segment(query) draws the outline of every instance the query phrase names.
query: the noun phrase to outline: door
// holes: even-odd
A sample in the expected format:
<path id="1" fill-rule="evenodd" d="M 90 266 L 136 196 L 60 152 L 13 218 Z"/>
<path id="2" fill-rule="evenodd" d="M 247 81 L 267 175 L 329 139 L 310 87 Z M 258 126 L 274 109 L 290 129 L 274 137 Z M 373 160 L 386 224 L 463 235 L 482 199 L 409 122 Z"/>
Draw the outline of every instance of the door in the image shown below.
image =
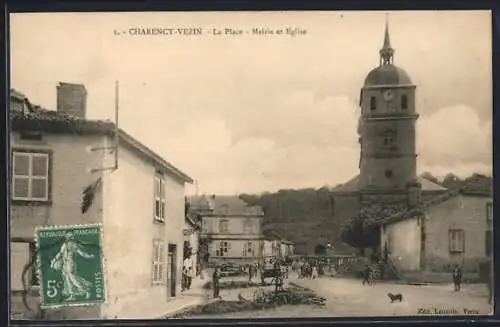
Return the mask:
<path id="1" fill-rule="evenodd" d="M 176 284 L 177 260 L 177 256 L 176 254 L 177 250 L 177 246 L 174 244 L 169 244 L 168 246 L 167 269 L 167 295 L 170 297 L 175 297 L 176 295 Z"/>

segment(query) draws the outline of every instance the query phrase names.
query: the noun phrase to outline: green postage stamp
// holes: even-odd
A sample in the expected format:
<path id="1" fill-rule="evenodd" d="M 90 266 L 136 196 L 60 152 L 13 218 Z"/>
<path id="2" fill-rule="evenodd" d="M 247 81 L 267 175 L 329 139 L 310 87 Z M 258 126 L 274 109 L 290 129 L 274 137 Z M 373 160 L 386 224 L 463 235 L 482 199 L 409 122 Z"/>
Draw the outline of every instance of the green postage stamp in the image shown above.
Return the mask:
<path id="1" fill-rule="evenodd" d="M 101 224 L 89 225 L 55 226 L 38 228 L 35 232 L 38 270 L 40 281 L 41 308 L 54 308 L 68 306 L 80 306 L 100 304 L 105 302 L 106 295 L 104 278 Z"/>

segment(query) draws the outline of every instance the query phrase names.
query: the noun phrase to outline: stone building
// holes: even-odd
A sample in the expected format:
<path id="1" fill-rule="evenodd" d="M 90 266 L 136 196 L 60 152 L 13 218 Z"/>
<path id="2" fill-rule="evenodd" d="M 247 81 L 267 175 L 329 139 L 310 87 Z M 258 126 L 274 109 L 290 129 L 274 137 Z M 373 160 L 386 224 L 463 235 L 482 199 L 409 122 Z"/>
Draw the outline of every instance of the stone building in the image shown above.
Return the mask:
<path id="1" fill-rule="evenodd" d="M 189 198 L 190 209 L 192 213 L 202 218 L 200 239 L 210 240 L 206 245 L 205 255 L 209 262 L 223 262 L 228 261 L 242 263 L 253 262 L 260 257 L 262 249 L 262 227 L 263 213 L 261 208 L 257 206 L 249 206 L 237 196 L 231 196 L 203 195 Z M 200 253 L 204 251 L 200 247 Z"/>
<path id="2" fill-rule="evenodd" d="M 94 121 L 86 119 L 86 92 L 83 85 L 62 83 L 57 87 L 58 110 L 48 110 L 31 104 L 23 94 L 11 91 L 11 144 L 12 148 L 11 227 L 11 265 L 12 313 L 27 313 L 21 302 L 22 289 L 21 272 L 33 255 L 35 227 L 41 226 L 101 223 L 104 231 L 103 245 L 108 303 L 100 306 L 86 307 L 70 307 L 54 310 L 44 310 L 45 318 L 52 319 L 149 318 L 162 317 L 165 303 L 180 293 L 182 261 L 185 183 L 192 182 L 191 178 L 109 121 Z M 28 273 L 29 303 L 38 315 L 38 280 L 34 269 Z M 100 185 L 87 212 L 82 213 L 82 190 L 100 179 Z"/>

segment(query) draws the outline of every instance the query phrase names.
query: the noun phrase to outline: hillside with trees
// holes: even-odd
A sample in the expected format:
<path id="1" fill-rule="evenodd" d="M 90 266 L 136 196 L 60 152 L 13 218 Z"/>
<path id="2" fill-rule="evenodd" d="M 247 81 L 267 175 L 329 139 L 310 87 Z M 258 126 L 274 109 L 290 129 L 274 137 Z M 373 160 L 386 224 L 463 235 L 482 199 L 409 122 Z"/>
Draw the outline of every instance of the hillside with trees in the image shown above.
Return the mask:
<path id="1" fill-rule="evenodd" d="M 334 250 L 341 252 L 352 252 L 353 248 L 348 247 L 340 238 L 337 233 L 331 233 L 341 229 L 345 226 L 346 222 L 335 216 L 335 202 L 332 190 L 326 187 L 318 189 L 313 188 L 293 190 L 280 190 L 274 193 L 264 193 L 260 195 L 250 194 L 241 194 L 240 198 L 250 205 L 260 205 L 264 212 L 264 229 L 274 231 L 295 244 L 297 252 L 305 252 L 305 248 L 312 248 L 307 245 L 313 242 L 317 244 L 331 244 Z M 460 187 L 464 180 L 451 173 L 440 179 L 429 173 L 423 173 L 422 177 L 450 189 L 455 189 Z"/>

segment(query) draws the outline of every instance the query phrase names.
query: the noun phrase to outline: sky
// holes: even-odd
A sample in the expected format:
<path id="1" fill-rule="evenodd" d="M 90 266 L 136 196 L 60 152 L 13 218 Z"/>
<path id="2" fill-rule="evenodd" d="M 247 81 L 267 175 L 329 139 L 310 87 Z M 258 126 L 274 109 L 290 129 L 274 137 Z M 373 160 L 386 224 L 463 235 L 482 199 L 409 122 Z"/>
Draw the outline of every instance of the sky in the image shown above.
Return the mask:
<path id="1" fill-rule="evenodd" d="M 88 91 L 87 116 L 91 119 L 114 119 L 114 82 L 119 81 L 120 127 L 197 181 L 196 185 L 187 185 L 187 193 L 236 194 L 338 185 L 358 174 L 359 147 L 357 131 L 359 94 L 366 75 L 378 65 L 386 21 L 388 19 L 392 46 L 395 50 L 394 64 L 404 69 L 417 87 L 417 110 L 420 115 L 417 125 L 418 172 L 428 171 L 439 177 L 451 172 L 463 177 L 476 173 L 492 174 L 492 72 L 491 15 L 489 11 L 408 11 L 404 12 L 314 12 L 96 13 L 36 13 L 10 14 L 11 87 L 25 94 L 33 103 L 49 109 L 56 109 L 56 85 L 60 82 L 83 83 Z M 138 35 L 133 31 L 147 28 L 202 28 L 202 35 Z M 305 32 L 298 35 L 252 35 L 252 28 L 276 30 L 296 29 Z M 241 35 L 214 35 L 213 28 L 223 31 L 227 28 L 246 31 Z"/>

